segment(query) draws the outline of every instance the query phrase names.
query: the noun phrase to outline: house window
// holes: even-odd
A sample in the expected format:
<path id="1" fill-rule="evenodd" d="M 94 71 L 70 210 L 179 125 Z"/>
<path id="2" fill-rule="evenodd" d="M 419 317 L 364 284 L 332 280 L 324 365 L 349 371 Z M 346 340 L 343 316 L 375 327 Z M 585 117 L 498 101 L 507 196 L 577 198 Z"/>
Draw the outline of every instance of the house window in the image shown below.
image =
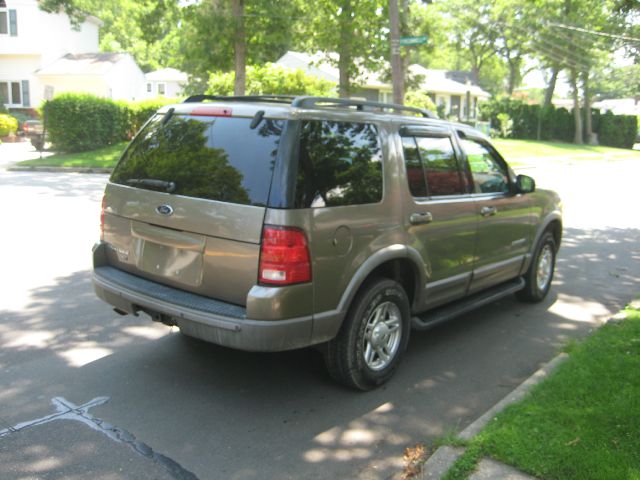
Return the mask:
<path id="1" fill-rule="evenodd" d="M 7 9 L 5 2 L 0 1 L 0 35 L 6 35 L 17 36 L 17 11 L 12 9 Z"/>
<path id="2" fill-rule="evenodd" d="M 152 85 L 151 83 L 147 83 L 146 86 L 146 91 L 149 93 L 153 92 L 152 91 Z"/>
<path id="3" fill-rule="evenodd" d="M 159 96 L 160 95 L 165 95 L 165 83 L 158 83 L 157 87 Z"/>
<path id="4" fill-rule="evenodd" d="M 8 26 L 9 25 L 8 18 L 8 11 L 5 9 L 0 9 L 0 34 L 5 34 L 5 35 L 9 33 Z"/>
<path id="5" fill-rule="evenodd" d="M 8 81 L 6 82 L 0 82 L 0 96 L 2 104 L 12 107 L 30 107 L 29 94 L 29 85 L 28 81 Z"/>

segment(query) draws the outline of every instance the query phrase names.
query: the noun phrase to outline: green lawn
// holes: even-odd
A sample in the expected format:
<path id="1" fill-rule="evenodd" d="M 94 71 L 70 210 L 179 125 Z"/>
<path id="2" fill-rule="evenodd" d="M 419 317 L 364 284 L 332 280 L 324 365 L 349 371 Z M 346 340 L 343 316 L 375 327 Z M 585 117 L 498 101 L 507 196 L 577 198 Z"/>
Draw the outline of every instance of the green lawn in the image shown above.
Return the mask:
<path id="1" fill-rule="evenodd" d="M 65 167 L 109 168 L 113 167 L 126 147 L 129 142 L 123 142 L 118 144 L 92 151 L 75 153 L 61 154 L 57 154 L 39 159 L 23 161 L 16 164 L 19 166 L 42 166 Z"/>
<path id="2" fill-rule="evenodd" d="M 503 156 L 511 163 L 518 163 L 525 160 L 534 161 L 538 159 L 543 160 L 554 160 L 558 161 L 577 160 L 600 160 L 636 158 L 640 160 L 640 151 L 601 146 L 581 145 L 576 145 L 568 143 L 524 140 L 502 139 L 493 139 L 492 142 Z"/>
<path id="3" fill-rule="evenodd" d="M 472 440 L 465 455 L 448 475 L 450 479 L 465 478 L 480 457 L 489 456 L 542 479 L 615 479 L 640 480 L 640 311 L 629 308 L 625 312 L 627 318 L 620 323 L 605 325 L 584 341 L 569 348 L 570 357 L 546 380 L 533 389 L 530 395 L 521 402 L 508 407 L 477 437 Z"/>

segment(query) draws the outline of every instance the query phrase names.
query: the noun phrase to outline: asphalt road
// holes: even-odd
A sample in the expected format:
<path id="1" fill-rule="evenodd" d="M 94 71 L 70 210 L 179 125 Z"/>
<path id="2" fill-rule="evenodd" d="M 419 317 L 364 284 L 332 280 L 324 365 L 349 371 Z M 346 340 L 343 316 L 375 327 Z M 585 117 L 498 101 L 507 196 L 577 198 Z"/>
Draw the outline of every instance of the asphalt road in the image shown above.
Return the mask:
<path id="1" fill-rule="evenodd" d="M 385 479 L 401 471 L 403 448 L 464 428 L 555 355 L 566 340 L 582 337 L 640 292 L 640 221 L 636 186 L 640 173 L 640 162 L 619 161 L 527 170 L 541 187 L 550 186 L 561 192 L 565 206 L 565 236 L 551 293 L 545 303 L 524 306 L 510 297 L 427 332 L 413 334 L 402 366 L 391 382 L 376 391 L 359 394 L 336 385 L 326 376 L 318 353 L 309 350 L 274 354 L 251 354 L 230 350 L 182 337 L 177 331 L 153 323 L 146 317 L 120 317 L 94 296 L 90 282 L 90 248 L 98 236 L 100 200 L 106 177 L 98 175 L 27 173 L 0 172 L 0 415 L 0 476 L 4 479 L 119 479 L 123 478 L 234 479 L 336 478 Z M 0 150 L 0 165 L 9 161 L 5 150 Z"/>

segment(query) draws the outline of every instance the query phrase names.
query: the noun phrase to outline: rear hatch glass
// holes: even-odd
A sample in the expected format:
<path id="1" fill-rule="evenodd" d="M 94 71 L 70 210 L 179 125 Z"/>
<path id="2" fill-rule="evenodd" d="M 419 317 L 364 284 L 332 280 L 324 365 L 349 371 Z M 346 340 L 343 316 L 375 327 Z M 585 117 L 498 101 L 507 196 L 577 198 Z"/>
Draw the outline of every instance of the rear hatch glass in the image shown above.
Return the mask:
<path id="1" fill-rule="evenodd" d="M 250 129 L 252 118 L 183 116 L 185 115 L 157 114 L 145 127 L 126 151 L 112 174 L 111 182 L 124 185 L 167 192 L 179 195 L 240 204 L 266 206 L 268 199 L 271 176 L 283 124 L 281 120 L 264 119 L 256 129 Z"/>
<path id="2" fill-rule="evenodd" d="M 261 234 L 271 182 L 284 121 L 264 118 L 255 129 L 251 128 L 252 118 L 190 116 L 168 114 L 156 115 L 138 135 L 126 151 L 114 171 L 106 190 L 104 239 L 108 246 L 109 263 L 128 272 L 185 290 L 241 305 L 246 302 L 246 294 L 257 281 Z"/>

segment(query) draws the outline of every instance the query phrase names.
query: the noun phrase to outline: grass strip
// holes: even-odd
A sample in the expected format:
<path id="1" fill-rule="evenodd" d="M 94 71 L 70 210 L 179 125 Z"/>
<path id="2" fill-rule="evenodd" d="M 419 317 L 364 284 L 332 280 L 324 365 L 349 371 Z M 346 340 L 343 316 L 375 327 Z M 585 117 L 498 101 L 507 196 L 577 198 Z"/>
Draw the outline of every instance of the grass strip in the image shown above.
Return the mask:
<path id="1" fill-rule="evenodd" d="M 572 347 L 570 357 L 553 375 L 535 387 L 524 400 L 507 408 L 479 435 L 473 439 L 466 453 L 454 466 L 446 478 L 450 480 L 467 477 L 481 456 L 489 456 L 537 477 L 547 479 L 615 479 L 640 480 L 640 310 L 629 308 L 623 312 L 627 318 L 619 323 L 610 323 L 602 327 L 584 341 Z"/>
<path id="2" fill-rule="evenodd" d="M 504 139 L 492 139 L 492 142 L 503 156 L 509 161 L 528 160 L 540 158 L 542 160 L 547 159 L 552 159 L 560 161 L 567 160 L 597 160 L 622 158 L 626 159 L 631 158 L 638 158 L 640 161 L 640 151 L 601 146 L 585 145 L 577 145 L 569 143 L 526 140 Z"/>
<path id="3" fill-rule="evenodd" d="M 123 142 L 111 146 L 91 151 L 72 153 L 57 154 L 37 159 L 18 162 L 17 166 L 34 166 L 57 167 L 74 167 L 97 168 L 110 168 L 114 167 L 126 147 L 128 142 Z"/>

